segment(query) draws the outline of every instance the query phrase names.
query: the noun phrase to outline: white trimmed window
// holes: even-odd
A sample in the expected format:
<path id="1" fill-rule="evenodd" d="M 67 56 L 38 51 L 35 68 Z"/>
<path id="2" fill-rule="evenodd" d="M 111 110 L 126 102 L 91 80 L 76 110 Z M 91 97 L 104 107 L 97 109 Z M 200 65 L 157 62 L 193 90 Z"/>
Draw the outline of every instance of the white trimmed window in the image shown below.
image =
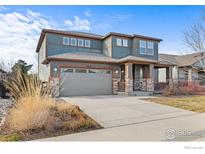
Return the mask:
<path id="1" fill-rule="evenodd" d="M 117 46 L 122 46 L 122 39 L 118 38 L 117 39 Z"/>
<path id="2" fill-rule="evenodd" d="M 90 40 L 85 40 L 85 47 L 91 48 L 90 47 L 91 45 Z"/>
<path id="3" fill-rule="evenodd" d="M 147 42 L 147 55 L 154 55 L 154 43 L 152 42 Z"/>
<path id="4" fill-rule="evenodd" d="M 140 40 L 140 54 L 146 55 L 146 41 Z"/>
<path id="5" fill-rule="evenodd" d="M 83 47 L 84 45 L 84 40 L 82 39 L 78 39 L 78 46 Z"/>
<path id="6" fill-rule="evenodd" d="M 123 40 L 123 47 L 128 47 L 128 40 L 124 39 Z"/>
<path id="7" fill-rule="evenodd" d="M 69 45 L 69 42 L 70 38 L 68 37 L 63 37 L 63 45 Z"/>
<path id="8" fill-rule="evenodd" d="M 77 46 L 77 39 L 75 38 L 71 38 L 71 45 L 73 46 Z"/>

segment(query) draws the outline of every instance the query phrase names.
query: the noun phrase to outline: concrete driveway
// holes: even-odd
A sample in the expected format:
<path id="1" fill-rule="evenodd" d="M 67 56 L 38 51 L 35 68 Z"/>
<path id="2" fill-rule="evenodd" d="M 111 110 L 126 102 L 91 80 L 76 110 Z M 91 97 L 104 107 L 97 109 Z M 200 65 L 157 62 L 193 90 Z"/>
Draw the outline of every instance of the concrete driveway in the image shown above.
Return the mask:
<path id="1" fill-rule="evenodd" d="M 139 99 L 139 97 L 117 96 L 113 95 L 115 96 L 97 96 L 81 97 L 77 97 L 61 98 L 76 105 L 80 106 L 81 109 L 105 128 L 116 127 L 149 121 L 160 119 L 164 119 L 172 117 L 176 117 L 188 115 L 193 114 L 193 112 L 191 112 L 167 106 L 149 102 L 142 100 Z"/>
<path id="2" fill-rule="evenodd" d="M 184 141 L 203 140 L 203 132 L 205 135 L 205 114 L 198 114 L 188 111 L 167 106 L 149 102 L 148 101 L 140 100 L 139 97 L 115 96 L 92 96 L 88 97 L 75 97 L 63 98 L 63 99 L 76 105 L 80 106 L 80 108 L 104 127 L 104 129 L 97 130 L 80 133 L 45 139 L 40 140 L 42 141 L 171 141 Z"/>

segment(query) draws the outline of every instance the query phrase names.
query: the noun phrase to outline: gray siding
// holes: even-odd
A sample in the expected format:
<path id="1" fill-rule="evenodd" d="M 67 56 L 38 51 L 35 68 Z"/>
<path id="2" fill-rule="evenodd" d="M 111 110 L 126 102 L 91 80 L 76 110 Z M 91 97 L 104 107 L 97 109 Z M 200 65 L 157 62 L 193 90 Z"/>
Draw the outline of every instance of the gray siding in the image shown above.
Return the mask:
<path id="1" fill-rule="evenodd" d="M 124 37 L 112 36 L 109 37 L 103 40 L 89 39 L 91 42 L 91 46 L 90 48 L 74 46 L 67 45 L 63 45 L 63 35 L 56 34 L 52 34 L 48 33 L 47 36 L 47 50 L 48 56 L 59 54 L 61 54 L 71 52 L 87 52 L 100 53 L 105 55 L 109 57 L 118 58 L 122 58 L 127 56 L 132 55 L 145 58 L 151 59 L 158 60 L 158 42 L 154 42 L 154 56 L 145 55 L 141 55 L 139 52 L 139 38 L 135 38 L 133 39 Z M 117 38 L 126 39 L 128 40 L 128 47 L 119 46 L 118 47 L 116 42 Z M 81 38 L 79 37 L 74 37 L 77 38 Z M 70 39 L 72 37 L 71 35 Z"/>
<path id="2" fill-rule="evenodd" d="M 139 45 L 140 40 L 141 40 L 143 39 L 135 38 L 133 39 L 132 50 L 132 55 L 145 58 L 156 60 L 158 60 L 158 42 L 150 41 L 153 42 L 154 44 L 154 55 L 153 56 L 147 55 L 141 55 L 139 51 L 140 50 Z M 150 40 L 143 40 L 145 41 L 149 41 Z"/>
<path id="3" fill-rule="evenodd" d="M 40 80 L 44 81 L 48 81 L 49 80 L 50 72 L 50 64 L 44 65 L 46 64 L 42 64 L 42 63 L 45 59 L 46 55 L 46 37 L 45 37 L 42 43 L 42 45 L 39 51 L 38 56 L 38 72 Z"/>
<path id="4" fill-rule="evenodd" d="M 103 40 L 103 54 L 109 57 L 112 57 L 112 50 L 111 52 L 112 46 L 111 48 L 112 44 L 112 37 L 109 37 Z"/>
<path id="5" fill-rule="evenodd" d="M 47 36 L 47 48 L 48 56 L 59 54 L 61 54 L 71 52 L 89 52 L 98 53 L 102 53 L 102 41 L 98 40 L 97 40 L 86 38 L 86 40 L 90 40 L 91 42 L 91 46 L 90 48 L 82 47 L 73 46 L 67 45 L 63 45 L 63 35 L 53 34 L 48 33 Z M 75 38 L 82 38 L 80 37 L 72 37 Z M 82 39 L 84 39 L 83 37 Z"/>
<path id="6" fill-rule="evenodd" d="M 112 57 L 115 58 L 121 58 L 125 57 L 129 55 L 131 55 L 131 51 L 132 41 L 131 39 L 121 37 L 113 36 L 112 39 Z M 118 46 L 117 45 L 117 38 L 125 39 L 128 40 L 128 47 Z"/>

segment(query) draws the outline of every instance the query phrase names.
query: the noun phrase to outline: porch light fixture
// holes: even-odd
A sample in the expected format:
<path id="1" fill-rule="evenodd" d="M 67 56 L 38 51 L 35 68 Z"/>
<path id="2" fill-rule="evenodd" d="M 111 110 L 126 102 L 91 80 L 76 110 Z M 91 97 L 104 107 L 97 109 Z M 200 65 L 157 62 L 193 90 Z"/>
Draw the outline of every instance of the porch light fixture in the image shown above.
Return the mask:
<path id="1" fill-rule="evenodd" d="M 124 70 L 121 70 L 121 73 L 124 73 Z"/>
<path id="2" fill-rule="evenodd" d="M 56 73 L 58 69 L 57 68 L 56 66 L 54 69 L 54 70 Z"/>

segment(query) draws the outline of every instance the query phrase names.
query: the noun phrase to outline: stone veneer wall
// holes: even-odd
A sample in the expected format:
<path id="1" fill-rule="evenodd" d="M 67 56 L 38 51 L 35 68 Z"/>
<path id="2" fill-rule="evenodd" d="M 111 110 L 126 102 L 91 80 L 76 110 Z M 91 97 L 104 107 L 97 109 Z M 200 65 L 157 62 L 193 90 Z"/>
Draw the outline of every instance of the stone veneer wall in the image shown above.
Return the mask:
<path id="1" fill-rule="evenodd" d="M 154 80 L 152 79 L 147 79 L 147 91 L 150 92 L 154 92 Z"/>
<path id="2" fill-rule="evenodd" d="M 113 94 L 118 94 L 119 90 L 119 86 L 120 78 L 113 78 L 112 81 L 113 87 L 112 85 L 113 90 L 112 88 Z"/>
<path id="3" fill-rule="evenodd" d="M 154 90 L 154 81 L 151 79 L 141 79 L 139 80 L 134 80 L 134 90 L 137 91 L 144 91 L 153 92 Z"/>

